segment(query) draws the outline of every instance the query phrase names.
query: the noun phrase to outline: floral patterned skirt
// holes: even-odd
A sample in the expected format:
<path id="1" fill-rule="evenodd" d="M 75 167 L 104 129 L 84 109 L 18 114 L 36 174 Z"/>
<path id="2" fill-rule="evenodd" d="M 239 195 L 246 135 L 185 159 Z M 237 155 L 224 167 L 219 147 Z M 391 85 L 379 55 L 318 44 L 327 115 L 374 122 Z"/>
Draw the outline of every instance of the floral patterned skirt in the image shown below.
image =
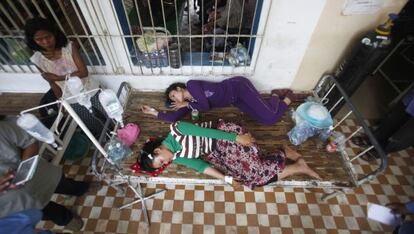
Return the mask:
<path id="1" fill-rule="evenodd" d="M 236 180 L 253 189 L 257 186 L 261 186 L 266 184 L 274 178 L 278 174 L 282 172 L 285 166 L 285 152 L 278 150 L 269 155 L 262 155 L 256 145 L 251 147 L 243 146 L 235 142 L 231 142 L 226 140 L 217 140 L 215 149 L 208 155 L 204 156 L 204 160 L 211 164 L 226 175 L 230 175 Z M 230 122 L 226 123 L 222 119 L 218 123 L 217 129 L 228 132 L 233 132 L 239 134 L 248 133 L 244 128 L 236 124 Z"/>

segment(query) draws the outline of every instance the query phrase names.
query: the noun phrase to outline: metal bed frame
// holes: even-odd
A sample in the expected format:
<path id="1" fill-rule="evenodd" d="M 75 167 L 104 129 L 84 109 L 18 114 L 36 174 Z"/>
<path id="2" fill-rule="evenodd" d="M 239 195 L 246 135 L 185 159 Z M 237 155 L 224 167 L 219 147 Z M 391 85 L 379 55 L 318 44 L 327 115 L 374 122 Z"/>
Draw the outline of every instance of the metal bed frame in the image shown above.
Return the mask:
<path id="1" fill-rule="evenodd" d="M 350 139 L 358 134 L 365 133 L 372 145 L 368 147 L 358 154 L 353 156 L 344 149 L 338 153 L 342 161 L 346 171 L 350 178 L 350 183 L 340 183 L 332 181 L 318 181 L 314 180 L 308 181 L 278 181 L 265 186 L 280 187 L 288 187 L 319 188 L 328 189 L 322 198 L 323 201 L 344 193 L 348 190 L 359 186 L 362 184 L 372 180 L 385 170 L 387 163 L 387 157 L 384 151 L 375 138 L 370 128 L 343 89 L 333 75 L 328 75 L 321 78 L 313 91 L 313 96 L 315 100 L 325 105 L 331 101 L 328 98 L 329 93 L 336 88 L 340 92 L 342 96 L 339 100 L 335 102 L 334 107 L 344 100 L 349 111 L 344 117 L 336 121 L 334 126 L 334 130 L 338 128 L 344 121 L 352 116 L 359 126 L 355 131 L 346 136 L 346 144 L 350 144 Z M 128 176 L 128 183 L 135 184 L 138 192 L 143 195 L 141 183 L 170 184 L 186 184 L 225 185 L 225 183 L 217 179 L 178 178 L 171 178 L 159 176 L 157 177 L 150 177 L 143 175 Z M 125 177 L 115 175 L 107 171 L 111 166 L 105 160 L 100 164 L 101 159 L 99 150 L 95 150 L 92 161 L 92 169 L 95 175 L 102 180 L 107 181 L 109 185 L 119 189 L 119 185 L 125 182 Z M 371 173 L 359 175 L 353 165 L 356 160 L 371 150 L 376 150 L 380 157 L 378 166 Z M 131 91 L 131 87 L 127 83 L 123 83 L 117 92 L 125 108 Z M 141 202 L 145 215 L 146 209 L 144 202 L 146 198 L 141 195 L 141 199 L 120 208 L 123 208 Z M 104 130 L 99 140 L 99 144 L 103 144 L 111 137 Z M 109 118 L 104 125 L 106 130 L 112 121 Z M 158 192 L 149 197 L 157 196 Z M 115 130 L 119 127 L 115 124 Z M 114 170 L 122 170 L 119 167 Z M 146 217 L 147 222 L 149 217 Z"/>
<path id="2" fill-rule="evenodd" d="M 330 112 L 339 104 L 344 101 L 346 105 L 345 106 L 348 110 L 347 114 L 336 122 L 333 129 L 337 129 L 345 120 L 352 116 L 359 126 L 355 131 L 346 136 L 345 144 L 350 144 L 350 140 L 355 136 L 363 132 L 368 138 L 371 145 L 368 145 L 363 151 L 351 158 L 351 155 L 346 150 L 340 151 L 345 166 L 351 176 L 353 187 L 357 187 L 374 179 L 386 169 L 387 165 L 387 156 L 382 147 L 378 142 L 367 123 L 350 99 L 350 98 L 337 80 L 335 76 L 331 75 L 325 75 L 320 80 L 314 89 L 313 92 L 314 97 L 321 103 L 325 105 L 332 101 L 332 102 L 336 101 L 330 110 Z M 371 150 L 375 150 L 379 158 L 379 165 L 369 173 L 358 175 L 353 165 L 354 161 Z M 334 191 L 323 196 L 321 200 L 326 200 L 344 192 L 350 188 L 342 187 L 334 188 Z M 342 97 L 338 100 L 329 100 L 329 95 L 335 88 L 338 90 Z"/>

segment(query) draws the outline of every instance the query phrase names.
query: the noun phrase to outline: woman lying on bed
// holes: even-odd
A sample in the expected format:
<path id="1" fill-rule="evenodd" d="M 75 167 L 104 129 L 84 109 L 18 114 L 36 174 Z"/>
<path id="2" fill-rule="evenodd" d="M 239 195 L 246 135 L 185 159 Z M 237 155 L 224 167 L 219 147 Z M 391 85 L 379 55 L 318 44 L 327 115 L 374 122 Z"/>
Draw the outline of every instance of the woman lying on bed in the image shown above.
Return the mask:
<path id="1" fill-rule="evenodd" d="M 293 150 L 286 146 L 281 150 L 277 150 L 273 153 L 268 155 L 262 155 L 259 148 L 254 144 L 255 140 L 245 129 L 238 125 L 219 120 L 216 129 L 212 128 L 205 123 L 200 127 L 190 123 L 181 121 L 171 124 L 170 129 L 171 131 L 165 139 L 147 142 L 143 147 L 140 160 L 141 169 L 147 171 L 153 171 L 172 161 L 178 164 L 183 164 L 198 171 L 222 180 L 234 185 L 240 183 L 253 189 L 257 186 L 262 186 L 268 184 L 295 174 L 305 174 L 316 179 L 320 179 L 319 175 L 314 171 L 308 167 L 301 155 Z M 295 162 L 289 165 L 285 164 L 286 158 Z M 219 172 L 224 172 L 225 176 Z M 210 163 L 214 168 L 210 167 Z"/>
<path id="2" fill-rule="evenodd" d="M 167 101 L 175 111 L 173 112 L 165 112 L 159 111 L 147 105 L 142 106 L 141 109 L 144 114 L 152 115 L 161 120 L 172 122 L 180 120 L 188 113 L 194 110 L 204 112 L 214 108 L 218 108 L 234 106 L 238 108 L 257 122 L 266 125 L 272 125 L 280 120 L 287 110 L 291 102 L 298 100 L 298 95 L 294 95 L 292 91 L 287 89 L 273 90 L 270 99 L 265 100 L 253 85 L 249 79 L 240 76 L 236 76 L 219 82 L 214 82 L 202 80 L 191 80 L 186 83 L 175 83 L 170 85 L 165 92 Z"/>

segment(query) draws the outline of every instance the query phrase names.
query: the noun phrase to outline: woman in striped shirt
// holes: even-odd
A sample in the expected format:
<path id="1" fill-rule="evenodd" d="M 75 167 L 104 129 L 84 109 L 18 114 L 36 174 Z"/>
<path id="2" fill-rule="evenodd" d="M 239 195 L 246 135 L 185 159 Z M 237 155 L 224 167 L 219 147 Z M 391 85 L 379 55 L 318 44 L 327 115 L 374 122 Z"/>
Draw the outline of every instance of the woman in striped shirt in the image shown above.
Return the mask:
<path id="1" fill-rule="evenodd" d="M 185 165 L 200 172 L 214 177 L 223 180 L 228 183 L 233 184 L 241 183 L 251 188 L 264 185 L 295 174 L 305 174 L 316 179 L 320 179 L 319 175 L 314 171 L 308 167 L 301 155 L 293 150 L 286 146 L 281 150 L 277 150 L 273 153 L 269 155 L 263 155 L 254 143 L 255 139 L 242 127 L 233 123 L 227 123 L 220 119 L 216 128 L 212 128 L 211 123 L 200 126 L 185 122 L 178 122 L 171 124 L 170 129 L 171 131 L 165 139 L 147 142 L 143 147 L 140 159 L 141 168 L 146 171 L 153 171 L 171 162 Z M 295 163 L 289 165 L 285 165 L 286 158 L 292 159 Z M 210 163 L 214 168 L 210 167 L 206 162 Z"/>

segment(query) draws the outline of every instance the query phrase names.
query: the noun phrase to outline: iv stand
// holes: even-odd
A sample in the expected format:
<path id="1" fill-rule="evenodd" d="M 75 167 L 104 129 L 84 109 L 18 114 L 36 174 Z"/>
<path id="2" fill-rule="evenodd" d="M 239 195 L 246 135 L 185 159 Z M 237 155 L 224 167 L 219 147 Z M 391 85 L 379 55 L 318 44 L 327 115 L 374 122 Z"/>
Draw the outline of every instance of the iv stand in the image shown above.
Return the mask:
<path id="1" fill-rule="evenodd" d="M 137 203 L 141 203 L 145 221 L 149 226 L 150 224 L 147 209 L 145 204 L 145 200 L 146 200 L 166 191 L 167 190 L 162 190 L 150 195 L 146 197 L 142 195 L 142 188 L 139 182 L 136 188 L 132 185 L 130 180 L 128 176 L 122 173 L 122 169 L 110 159 L 107 153 L 87 127 L 83 122 L 78 115 L 67 101 L 68 100 L 75 98 L 81 95 L 102 90 L 98 88 L 80 94 L 69 97 L 64 99 L 62 98 L 54 102 L 28 109 L 24 110 L 19 114 L 22 114 L 45 107 L 56 104 L 60 103 L 74 120 L 95 146 L 97 148 L 108 163 L 115 168 L 115 170 L 122 180 L 120 184 L 125 183 L 134 193 L 137 198 L 133 201 L 122 206 L 118 209 L 123 209 L 131 206 Z M 60 117 L 62 111 L 59 111 L 58 118 Z"/>

